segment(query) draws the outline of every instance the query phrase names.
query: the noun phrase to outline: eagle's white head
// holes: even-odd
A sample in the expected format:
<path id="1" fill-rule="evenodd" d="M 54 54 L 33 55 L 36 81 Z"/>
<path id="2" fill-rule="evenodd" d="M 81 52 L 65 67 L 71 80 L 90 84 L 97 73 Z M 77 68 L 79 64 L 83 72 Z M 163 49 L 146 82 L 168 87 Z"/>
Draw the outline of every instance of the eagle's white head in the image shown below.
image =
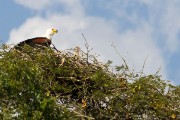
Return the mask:
<path id="1" fill-rule="evenodd" d="M 53 35 L 59 32 L 57 31 L 59 30 L 57 30 L 53 28 L 48 28 L 50 29 L 47 29 L 45 34 L 44 37 L 46 37 L 46 38 L 51 40 Z"/>

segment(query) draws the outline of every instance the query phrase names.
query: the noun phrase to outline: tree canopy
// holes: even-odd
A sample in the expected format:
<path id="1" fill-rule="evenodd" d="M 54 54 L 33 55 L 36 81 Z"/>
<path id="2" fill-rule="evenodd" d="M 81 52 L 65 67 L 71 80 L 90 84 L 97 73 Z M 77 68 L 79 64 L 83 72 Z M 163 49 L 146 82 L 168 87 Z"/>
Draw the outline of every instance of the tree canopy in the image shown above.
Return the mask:
<path id="1" fill-rule="evenodd" d="M 180 118 L 180 86 L 175 86 L 161 79 L 161 76 L 157 73 L 149 75 L 145 75 L 142 73 L 135 73 L 129 69 L 126 63 L 114 67 L 114 71 L 111 70 L 111 61 L 104 63 L 99 62 L 96 56 L 89 54 L 89 51 L 85 52 L 76 48 L 72 50 L 60 51 L 56 51 L 50 48 L 43 47 L 39 48 L 33 48 L 25 45 L 21 51 L 13 49 L 8 51 L 6 45 L 2 45 L 0 49 L 0 114 L 0 118 L 4 120 L 20 119 L 37 120 L 58 120 L 62 119 L 66 120 L 87 120 L 96 119 L 100 120 L 143 119 L 176 119 Z"/>

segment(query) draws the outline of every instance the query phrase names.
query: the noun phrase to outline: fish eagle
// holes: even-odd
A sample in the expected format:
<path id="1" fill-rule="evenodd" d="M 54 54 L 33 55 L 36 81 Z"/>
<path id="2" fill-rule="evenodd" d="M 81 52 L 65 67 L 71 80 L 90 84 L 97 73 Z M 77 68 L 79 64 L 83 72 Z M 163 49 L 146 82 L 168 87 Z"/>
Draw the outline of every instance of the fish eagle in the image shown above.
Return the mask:
<path id="1" fill-rule="evenodd" d="M 58 30 L 53 28 L 49 28 L 51 29 L 47 29 L 44 35 L 45 36 L 39 37 L 31 38 L 23 41 L 17 44 L 14 48 L 17 49 L 21 49 L 22 46 L 27 45 L 32 46 L 30 47 L 42 46 L 49 47 L 51 45 L 51 41 L 54 34 L 58 33 Z"/>

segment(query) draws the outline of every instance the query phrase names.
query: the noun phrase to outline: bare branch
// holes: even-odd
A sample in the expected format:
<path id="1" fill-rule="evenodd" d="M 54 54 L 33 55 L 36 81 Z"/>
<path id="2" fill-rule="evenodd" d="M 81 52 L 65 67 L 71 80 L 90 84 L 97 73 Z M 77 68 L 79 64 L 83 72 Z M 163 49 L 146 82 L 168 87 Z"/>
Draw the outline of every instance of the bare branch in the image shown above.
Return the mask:
<path id="1" fill-rule="evenodd" d="M 90 49 L 89 46 L 88 42 L 83 33 L 82 34 L 82 35 L 85 41 L 86 53 L 86 59 L 88 64 L 89 60 L 89 55 L 90 57 L 89 53 L 93 48 Z"/>
<path id="2" fill-rule="evenodd" d="M 140 74 L 140 78 L 142 76 L 145 66 L 145 64 L 147 60 L 148 57 L 148 55 L 144 61 L 142 69 Z"/>

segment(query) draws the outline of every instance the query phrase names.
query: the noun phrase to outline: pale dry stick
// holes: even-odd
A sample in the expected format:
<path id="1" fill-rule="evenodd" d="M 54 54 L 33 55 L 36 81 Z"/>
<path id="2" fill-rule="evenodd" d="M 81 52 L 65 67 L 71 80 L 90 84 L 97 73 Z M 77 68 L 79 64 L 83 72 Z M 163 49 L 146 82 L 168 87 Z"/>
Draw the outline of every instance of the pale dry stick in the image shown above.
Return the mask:
<path id="1" fill-rule="evenodd" d="M 77 116 L 87 118 L 89 120 L 94 120 L 95 118 L 87 116 L 77 112 L 78 111 L 71 111 L 74 112 Z"/>
<path id="2" fill-rule="evenodd" d="M 86 118 L 89 120 L 94 120 L 95 118 L 89 116 L 83 115 L 83 114 L 78 112 L 74 110 L 70 110 L 69 108 L 69 111 L 74 113 L 75 114 L 77 115 L 75 116 Z M 62 106 L 62 104 L 60 107 L 67 109 L 67 107 L 66 106 Z"/>
<path id="3" fill-rule="evenodd" d="M 113 117 L 109 120 L 113 120 L 117 119 L 118 114 L 116 112 L 114 116 L 115 117 Z"/>

